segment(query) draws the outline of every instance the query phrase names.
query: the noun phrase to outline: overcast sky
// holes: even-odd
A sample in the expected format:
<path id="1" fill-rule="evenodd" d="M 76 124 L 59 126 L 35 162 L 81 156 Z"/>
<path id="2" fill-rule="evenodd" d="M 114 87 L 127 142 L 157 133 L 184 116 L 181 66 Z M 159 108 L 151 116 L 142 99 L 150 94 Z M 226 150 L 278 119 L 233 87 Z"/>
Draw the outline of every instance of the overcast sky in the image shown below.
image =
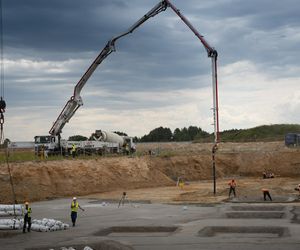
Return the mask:
<path id="1" fill-rule="evenodd" d="M 84 103 L 63 130 L 62 138 L 77 134 L 88 136 L 97 129 L 112 131 L 123 131 L 133 136 L 142 136 L 158 126 L 174 128 L 192 125 L 198 126 L 207 131 L 213 132 L 211 69 L 211 61 L 201 43 L 169 7 L 167 10 L 150 19 L 131 34 L 118 40 L 116 44 L 117 51 L 111 54 L 98 68 L 82 90 L 81 95 Z M 7 104 L 4 127 L 5 137 L 15 141 L 32 140 L 35 135 L 46 135 L 67 101 L 72 96 L 74 87 L 89 66 L 103 48 L 109 39 L 127 29 L 160 1 L 153 0 L 3 0 L 5 87 L 5 100 Z M 300 123 L 300 59 L 300 4 L 298 0 L 254 0 L 250 1 L 238 0 L 172 0 L 173 4 L 188 18 L 193 25 L 218 52 L 219 94 L 220 129 L 247 128 L 265 124 L 290 123 Z"/>

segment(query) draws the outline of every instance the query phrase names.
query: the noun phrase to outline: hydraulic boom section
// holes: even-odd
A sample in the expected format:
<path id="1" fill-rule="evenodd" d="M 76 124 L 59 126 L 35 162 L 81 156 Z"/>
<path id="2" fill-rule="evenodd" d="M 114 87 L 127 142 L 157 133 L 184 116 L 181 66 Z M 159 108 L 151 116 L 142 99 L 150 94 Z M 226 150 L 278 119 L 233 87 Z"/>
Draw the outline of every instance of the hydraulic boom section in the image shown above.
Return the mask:
<path id="1" fill-rule="evenodd" d="M 166 10 L 167 6 L 165 1 L 161 1 L 133 25 L 125 32 L 118 35 L 114 37 L 110 40 L 108 42 L 104 48 L 97 57 L 76 85 L 74 89 L 74 94 L 66 104 L 55 122 L 49 132 L 52 135 L 57 135 L 59 136 L 62 130 L 65 125 L 72 117 L 79 107 L 83 105 L 82 99 L 80 93 L 82 89 L 90 77 L 94 72 L 98 66 L 108 55 L 115 51 L 115 42 L 122 37 L 127 35 L 131 33 L 148 19 L 160 13 L 161 12 Z"/>
<path id="2" fill-rule="evenodd" d="M 122 37 L 127 35 L 133 32 L 137 28 L 150 18 L 156 15 L 170 7 L 182 20 L 191 30 L 199 39 L 207 51 L 208 57 L 212 58 L 212 65 L 213 101 L 214 123 L 215 143 L 218 143 L 219 139 L 219 128 L 218 105 L 218 99 L 217 76 L 217 58 L 218 54 L 216 50 L 208 44 L 204 38 L 192 25 L 180 12 L 169 0 L 163 0 L 156 5 L 147 13 L 134 24 L 125 32 L 118 35 L 109 40 L 107 44 L 82 77 L 77 84 L 74 89 L 74 93 L 63 109 L 59 116 L 52 127 L 49 132 L 52 135 L 60 135 L 64 126 L 72 117 L 79 107 L 83 105 L 82 99 L 80 93 L 82 89 L 99 64 L 110 54 L 115 51 L 115 42 Z"/>
<path id="3" fill-rule="evenodd" d="M 181 19 L 199 39 L 205 48 L 207 52 L 208 57 L 212 58 L 212 75 L 213 97 L 213 111 L 214 127 L 214 131 L 215 143 L 218 143 L 220 139 L 219 136 L 219 124 L 218 103 L 218 91 L 217 70 L 217 60 L 218 54 L 215 48 L 211 47 L 201 34 L 196 30 L 193 26 L 180 12 L 169 0 L 164 0 L 167 4 Z"/>
<path id="4" fill-rule="evenodd" d="M 89 78 L 93 73 L 99 64 L 113 51 L 112 46 L 111 48 L 108 42 L 107 44 L 82 77 L 75 87 L 74 92 L 74 94 L 66 104 L 55 122 L 49 132 L 52 136 L 59 135 L 62 131 L 62 129 L 65 125 L 71 118 L 72 117 L 79 107 L 83 105 L 82 99 L 80 95 L 81 90 Z"/>

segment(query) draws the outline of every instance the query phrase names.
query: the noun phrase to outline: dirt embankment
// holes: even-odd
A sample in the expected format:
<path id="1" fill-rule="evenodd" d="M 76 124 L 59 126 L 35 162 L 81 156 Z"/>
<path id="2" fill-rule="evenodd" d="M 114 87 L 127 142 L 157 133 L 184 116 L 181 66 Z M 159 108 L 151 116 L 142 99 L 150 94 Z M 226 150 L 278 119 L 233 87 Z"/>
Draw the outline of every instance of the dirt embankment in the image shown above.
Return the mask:
<path id="1" fill-rule="evenodd" d="M 282 142 L 272 142 L 270 143 L 225 143 L 220 145 L 216 154 L 216 171 L 218 177 L 235 176 L 262 176 L 262 171 L 270 171 L 274 173 L 278 176 L 289 177 L 295 177 L 300 176 L 300 148 L 286 148 Z M 162 156 L 153 158 L 150 163 L 169 177 L 175 180 L 178 176 L 182 176 L 188 180 L 201 180 L 211 178 L 212 168 L 212 156 L 211 152 L 212 144 L 185 144 L 186 150 L 177 151 L 177 147 L 175 147 L 168 143 L 162 144 L 158 150 Z M 157 151 L 154 144 L 149 144 L 148 147 L 152 147 Z M 145 148 L 147 145 L 143 145 Z"/>
<path id="2" fill-rule="evenodd" d="M 107 191 L 121 188 L 125 189 L 129 188 L 146 187 L 151 187 L 155 185 L 154 180 L 168 186 L 173 182 L 160 171 L 150 168 L 148 159 L 142 158 L 135 158 L 119 157 L 117 158 L 99 158 L 99 160 L 69 160 L 57 161 L 37 162 L 15 163 L 11 165 L 13 180 L 18 201 L 31 200 L 37 200 L 67 196 L 76 196 L 99 192 Z M 1 190 L 0 199 L 0 203 L 11 201 L 11 188 L 6 166 L 1 164 L 0 171 L 0 186 Z"/>
<path id="3" fill-rule="evenodd" d="M 80 195 L 116 190 L 126 190 L 135 188 L 165 186 L 174 185 L 176 179 L 180 176 L 189 181 L 211 179 L 211 144 L 186 144 L 154 144 L 159 147 L 160 155 L 147 155 L 133 158 L 123 157 L 101 158 L 90 160 L 72 160 L 14 163 L 10 163 L 18 201 L 31 200 L 39 200 L 57 197 Z M 261 176 L 262 170 L 269 170 L 280 176 L 293 177 L 300 176 L 300 149 L 288 149 L 276 143 L 251 144 L 226 144 L 220 145 L 216 158 L 217 173 L 218 177 L 231 176 Z M 0 165 L 0 203 L 11 202 L 11 190 L 6 165 Z M 140 145 L 140 150 L 147 152 L 155 149 L 153 145 Z"/>

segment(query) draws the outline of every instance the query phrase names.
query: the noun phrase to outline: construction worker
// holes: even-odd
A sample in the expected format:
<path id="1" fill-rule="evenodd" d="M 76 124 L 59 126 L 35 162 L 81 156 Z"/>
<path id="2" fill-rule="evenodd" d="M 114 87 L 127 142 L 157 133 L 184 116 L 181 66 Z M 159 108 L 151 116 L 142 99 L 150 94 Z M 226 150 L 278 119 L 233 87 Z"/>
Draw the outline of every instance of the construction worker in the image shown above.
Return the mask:
<path id="1" fill-rule="evenodd" d="M 125 202 L 125 201 L 127 198 L 127 193 L 125 192 L 123 192 L 122 196 L 119 202 L 118 207 L 119 208 L 121 204 L 123 206 Z"/>
<path id="2" fill-rule="evenodd" d="M 300 196 L 300 184 L 299 183 L 295 189 L 295 190 L 299 192 L 299 198 Z"/>
<path id="3" fill-rule="evenodd" d="M 23 233 L 27 232 L 26 231 L 26 227 L 27 223 L 28 225 L 27 231 L 30 232 L 31 226 L 31 214 L 32 212 L 31 207 L 30 207 L 28 202 L 25 202 L 24 220 L 23 229 Z"/>
<path id="4" fill-rule="evenodd" d="M 229 199 L 231 195 L 232 192 L 235 198 L 236 196 L 236 191 L 235 193 L 236 183 L 234 179 L 232 179 L 228 184 L 230 188 L 229 191 Z"/>
<path id="5" fill-rule="evenodd" d="M 126 143 L 125 146 L 125 154 L 128 155 L 129 155 L 130 151 L 130 148 L 128 143 Z"/>
<path id="6" fill-rule="evenodd" d="M 75 158 L 76 152 L 76 146 L 77 145 L 73 144 L 72 145 L 71 153 L 73 158 Z"/>
<path id="7" fill-rule="evenodd" d="M 263 196 L 264 196 L 264 200 L 266 201 L 266 197 L 268 196 L 271 202 L 272 200 L 269 190 L 265 188 L 262 188 Z"/>
<path id="8" fill-rule="evenodd" d="M 45 155 L 44 156 L 45 152 L 44 154 L 45 150 L 45 146 L 43 144 L 41 147 L 40 157 L 41 155 L 41 160 L 43 160 Z"/>
<path id="9" fill-rule="evenodd" d="M 71 218 L 73 225 L 74 228 L 76 222 L 78 209 L 79 207 L 83 212 L 84 210 L 84 209 L 80 207 L 79 203 L 77 202 L 77 198 L 75 197 L 74 196 L 71 204 Z"/>
<path id="10" fill-rule="evenodd" d="M 178 180 L 178 185 L 180 189 L 183 189 L 184 187 L 184 181 L 180 176 Z"/>

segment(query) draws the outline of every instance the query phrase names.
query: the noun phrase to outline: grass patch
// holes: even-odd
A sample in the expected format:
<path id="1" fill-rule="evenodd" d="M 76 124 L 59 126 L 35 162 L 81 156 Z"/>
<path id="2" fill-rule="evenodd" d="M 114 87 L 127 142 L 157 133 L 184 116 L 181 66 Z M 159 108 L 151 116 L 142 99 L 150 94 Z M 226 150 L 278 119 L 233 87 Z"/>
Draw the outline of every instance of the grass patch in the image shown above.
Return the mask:
<path id="1" fill-rule="evenodd" d="M 36 156 L 35 156 L 34 152 L 26 151 L 15 151 L 13 152 L 9 152 L 8 155 L 8 161 L 11 162 L 19 162 L 28 161 L 32 161 L 36 160 Z M 6 156 L 7 152 L 5 151 L 1 151 L 0 156 L 0 163 L 5 163 L 6 161 Z"/>
<path id="2" fill-rule="evenodd" d="M 44 159 L 35 155 L 34 151 L 30 150 L 24 151 L 15 150 L 17 151 L 9 151 L 9 155 L 8 160 L 10 162 L 23 162 L 34 161 L 38 162 L 43 161 L 51 161 L 70 160 L 74 160 L 71 156 L 64 156 L 60 155 L 50 156 Z M 94 160 L 106 158 L 120 157 L 125 156 L 123 157 L 128 157 L 130 156 L 119 154 L 112 154 L 98 155 L 92 154 L 94 155 L 80 155 L 75 157 L 75 160 L 91 160 L 94 159 Z M 4 151 L 0 151 L 0 164 L 2 164 L 6 163 L 6 150 L 2 150 Z"/>

